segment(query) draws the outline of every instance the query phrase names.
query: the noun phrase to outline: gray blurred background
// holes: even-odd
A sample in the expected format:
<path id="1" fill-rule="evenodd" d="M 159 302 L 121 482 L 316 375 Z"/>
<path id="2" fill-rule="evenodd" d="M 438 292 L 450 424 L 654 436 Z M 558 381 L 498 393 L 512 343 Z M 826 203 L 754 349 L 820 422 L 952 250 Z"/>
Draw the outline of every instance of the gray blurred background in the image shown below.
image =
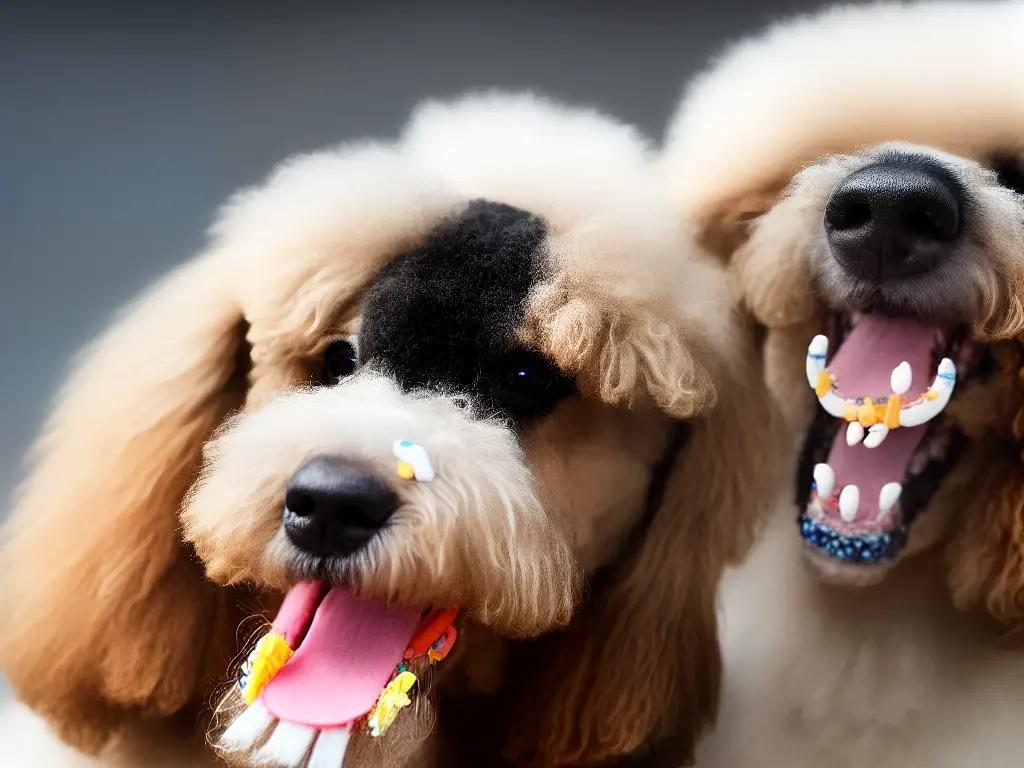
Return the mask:
<path id="1" fill-rule="evenodd" d="M 155 277 L 198 250 L 216 206 L 236 188 L 259 180 L 277 160 L 353 137 L 395 135 L 418 99 L 454 95 L 470 87 L 532 88 L 557 98 L 601 108 L 636 124 L 658 140 L 687 77 L 731 39 L 776 18 L 823 4 L 809 0 L 717 0 L 713 3 L 520 0 L 500 4 L 457 0 L 322 4 L 266 1 L 88 2 L 84 0 L 0 3 L 0 498 L 6 500 L 20 475 L 22 459 L 74 351 L 102 328 L 110 313 Z"/>

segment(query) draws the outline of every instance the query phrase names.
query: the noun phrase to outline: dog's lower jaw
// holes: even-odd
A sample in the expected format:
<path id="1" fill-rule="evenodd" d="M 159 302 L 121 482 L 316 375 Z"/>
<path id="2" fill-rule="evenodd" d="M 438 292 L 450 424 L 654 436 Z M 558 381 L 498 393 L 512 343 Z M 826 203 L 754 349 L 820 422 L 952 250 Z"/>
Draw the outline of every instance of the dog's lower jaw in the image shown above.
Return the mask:
<path id="1" fill-rule="evenodd" d="M 873 564 L 856 564 L 847 563 L 825 554 L 821 550 L 805 541 L 801 549 L 805 564 L 809 570 L 825 583 L 839 587 L 861 588 L 875 585 L 883 581 L 893 569 L 898 561 Z"/>

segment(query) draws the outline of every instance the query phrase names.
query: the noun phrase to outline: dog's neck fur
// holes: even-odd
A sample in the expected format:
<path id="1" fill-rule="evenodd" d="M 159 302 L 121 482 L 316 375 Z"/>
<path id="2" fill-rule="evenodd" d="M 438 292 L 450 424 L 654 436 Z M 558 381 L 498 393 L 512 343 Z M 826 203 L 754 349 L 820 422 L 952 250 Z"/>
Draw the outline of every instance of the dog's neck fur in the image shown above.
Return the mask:
<path id="1" fill-rule="evenodd" d="M 910 765 L 936 767 L 1008 765 L 1008 743 L 1024 750 L 1024 733 L 1018 718 L 1024 707 L 1024 655 L 1002 646 L 986 620 L 960 613 L 952 605 L 946 588 L 941 546 L 906 561 L 875 586 L 855 589 L 825 584 L 803 561 L 793 504 L 785 499 L 745 564 L 727 575 L 722 588 L 726 692 L 717 732 L 711 735 L 700 752 L 697 766 L 741 768 L 829 764 L 835 768 L 874 765 L 884 768 Z"/>

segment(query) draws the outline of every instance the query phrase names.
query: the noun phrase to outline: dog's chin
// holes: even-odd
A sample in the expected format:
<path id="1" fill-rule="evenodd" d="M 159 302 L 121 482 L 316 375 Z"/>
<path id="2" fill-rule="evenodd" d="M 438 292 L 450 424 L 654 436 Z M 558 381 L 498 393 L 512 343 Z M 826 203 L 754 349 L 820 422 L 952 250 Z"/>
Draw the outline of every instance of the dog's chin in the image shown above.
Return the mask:
<path id="1" fill-rule="evenodd" d="M 897 561 L 902 558 L 902 553 L 897 555 L 895 559 L 887 562 L 870 564 L 848 562 L 837 558 L 825 552 L 817 546 L 804 540 L 802 551 L 805 565 L 815 576 L 827 584 L 850 588 L 859 588 L 872 586 L 881 583 L 895 566 Z"/>

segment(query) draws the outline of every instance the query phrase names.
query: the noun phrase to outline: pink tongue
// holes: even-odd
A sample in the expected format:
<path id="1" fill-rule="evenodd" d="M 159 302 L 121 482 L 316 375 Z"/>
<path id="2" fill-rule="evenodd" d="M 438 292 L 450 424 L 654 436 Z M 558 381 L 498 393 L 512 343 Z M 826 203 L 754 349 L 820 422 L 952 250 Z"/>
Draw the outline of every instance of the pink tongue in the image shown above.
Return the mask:
<path id="1" fill-rule="evenodd" d="M 277 719 L 322 728 L 338 727 L 357 719 L 371 709 L 402 657 L 421 619 L 421 612 L 389 607 L 382 601 L 357 598 L 336 586 L 329 591 L 317 609 L 304 639 L 291 659 L 265 687 L 261 696 L 264 705 Z M 295 588 L 306 590 L 300 603 L 306 604 L 307 584 Z"/>
<path id="2" fill-rule="evenodd" d="M 845 429 L 841 429 L 834 441 L 827 462 L 835 474 L 837 491 L 848 485 L 856 485 L 860 492 L 860 502 L 856 521 L 875 521 L 879 512 L 879 497 L 882 487 L 890 482 L 904 483 L 909 461 L 925 432 L 927 426 L 894 429 L 878 447 L 870 449 L 861 444 L 850 447 L 846 442 Z"/>
<path id="3" fill-rule="evenodd" d="M 866 315 L 853 328 L 827 366 L 835 379 L 838 394 L 845 398 L 872 397 L 875 401 L 890 394 L 890 377 L 893 369 L 906 360 L 911 366 L 913 381 L 905 400 L 912 400 L 926 390 L 934 377 L 932 353 L 936 343 L 937 328 L 909 320 Z M 909 461 L 928 428 L 924 426 L 892 430 L 880 446 L 870 449 L 862 444 L 847 446 L 845 427 L 840 429 L 835 438 L 827 462 L 835 473 L 837 492 L 847 485 L 856 485 L 860 491 L 860 504 L 857 519 L 873 521 L 878 515 L 880 490 L 888 482 L 904 482 Z"/>

